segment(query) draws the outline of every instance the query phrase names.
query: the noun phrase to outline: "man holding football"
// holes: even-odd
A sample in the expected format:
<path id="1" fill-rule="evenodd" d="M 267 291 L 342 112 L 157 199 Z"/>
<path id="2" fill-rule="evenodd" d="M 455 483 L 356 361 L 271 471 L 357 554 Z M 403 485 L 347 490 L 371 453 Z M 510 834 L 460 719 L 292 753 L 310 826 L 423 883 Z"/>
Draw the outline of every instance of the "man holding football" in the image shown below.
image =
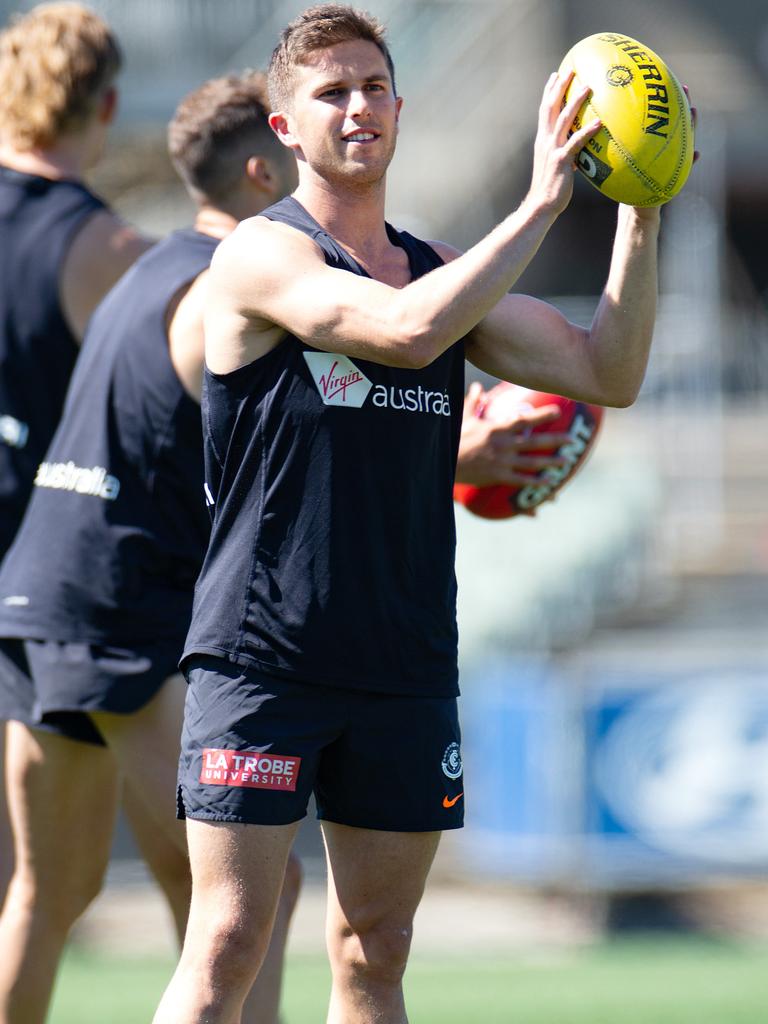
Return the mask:
<path id="1" fill-rule="evenodd" d="M 521 206 L 466 254 L 398 232 L 384 221 L 385 175 L 394 150 L 401 105 L 382 28 L 369 15 L 328 3 L 305 11 L 284 32 L 269 69 L 272 129 L 299 159 L 299 185 L 294 195 L 238 227 L 219 247 L 212 264 L 207 312 L 204 405 L 207 493 L 213 508 L 213 534 L 199 583 L 183 663 L 188 686 L 179 781 L 179 806 L 186 818 L 194 885 L 189 925 L 181 962 L 155 1016 L 156 1024 L 234 1021 L 266 949 L 288 852 L 313 790 L 324 832 L 329 869 L 327 937 L 333 980 L 328 1020 L 334 1024 L 405 1024 L 402 982 L 415 914 L 442 829 L 462 826 L 464 794 L 458 721 L 452 488 L 461 421 L 465 360 L 500 378 L 602 405 L 626 406 L 634 400 L 644 375 L 655 317 L 658 210 L 620 207 L 610 274 L 590 329 L 578 328 L 545 302 L 508 293 L 571 198 L 575 155 L 600 126 L 597 121 L 569 134 L 586 90 L 563 102 L 570 78 L 550 77 L 541 104 L 531 187 Z"/>

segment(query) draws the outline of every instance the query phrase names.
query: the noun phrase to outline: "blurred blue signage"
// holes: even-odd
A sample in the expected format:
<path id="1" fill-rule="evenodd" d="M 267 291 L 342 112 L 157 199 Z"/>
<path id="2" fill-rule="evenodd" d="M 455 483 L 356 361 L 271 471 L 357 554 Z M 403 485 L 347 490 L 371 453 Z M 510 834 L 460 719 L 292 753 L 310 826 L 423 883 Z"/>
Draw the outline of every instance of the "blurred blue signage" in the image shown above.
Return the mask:
<path id="1" fill-rule="evenodd" d="M 516 659 L 493 666 L 464 681 L 464 751 L 467 780 L 467 830 L 458 840 L 463 854 L 477 870 L 532 881 L 554 881 L 600 888 L 693 884 L 713 875 L 764 874 L 768 869 L 768 671 L 754 664 L 724 667 L 642 666 L 624 671 L 593 663 L 587 666 L 588 683 L 543 661 Z"/>
<path id="2" fill-rule="evenodd" d="M 768 868 L 768 673 L 749 667 L 616 676 L 590 687 L 584 708 L 585 734 L 585 866 L 589 873 L 618 879 L 631 874 L 659 880 L 711 873 L 759 872 Z"/>
<path id="3" fill-rule="evenodd" d="M 565 689 L 546 658 L 521 657 L 488 663 L 462 678 L 462 724 L 466 788 L 466 830 L 454 837 L 468 863 L 481 873 L 545 880 L 566 874 L 573 851 L 572 833 L 581 805 L 579 743 L 574 744 L 573 712 Z"/>

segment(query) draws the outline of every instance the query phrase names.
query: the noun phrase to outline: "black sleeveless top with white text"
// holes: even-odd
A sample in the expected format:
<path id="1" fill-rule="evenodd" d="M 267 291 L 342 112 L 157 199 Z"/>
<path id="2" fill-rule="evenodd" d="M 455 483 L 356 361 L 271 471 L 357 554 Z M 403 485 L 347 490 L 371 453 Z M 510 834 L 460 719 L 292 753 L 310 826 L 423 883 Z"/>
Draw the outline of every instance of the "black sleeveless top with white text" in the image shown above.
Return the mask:
<path id="1" fill-rule="evenodd" d="M 318 350 L 288 334 L 271 352 L 224 376 L 205 370 L 203 408 L 206 486 L 213 517 L 212 536 L 196 591 L 193 615 L 184 655 L 210 654 L 308 683 L 408 695 L 453 696 L 458 692 L 454 521 L 452 491 L 460 431 L 464 385 L 464 342 L 458 342 L 425 369 L 401 369 Z M 362 275 L 366 273 L 291 196 L 262 214 L 311 236 L 333 269 Z M 430 245 L 387 227 L 391 241 L 406 251 L 413 280 L 443 263 Z"/>
<path id="2" fill-rule="evenodd" d="M 60 268 L 74 235 L 94 213 L 104 208 L 104 203 L 81 184 L 65 180 L 56 181 L 0 167 L 0 559 L 8 549 L 27 505 L 34 475 L 58 424 L 79 347 L 64 317 L 59 300 Z"/>
<path id="3" fill-rule="evenodd" d="M 36 474 L 32 497 L 21 527 L 0 572 L 0 636 L 122 644 L 174 639 L 181 648 L 190 617 L 194 586 L 211 529 L 204 502 L 201 409 L 182 387 L 170 358 L 166 328 L 167 310 L 173 298 L 208 266 L 218 240 L 191 230 L 178 231 L 143 255 L 108 294 L 92 316 L 57 433 Z"/>

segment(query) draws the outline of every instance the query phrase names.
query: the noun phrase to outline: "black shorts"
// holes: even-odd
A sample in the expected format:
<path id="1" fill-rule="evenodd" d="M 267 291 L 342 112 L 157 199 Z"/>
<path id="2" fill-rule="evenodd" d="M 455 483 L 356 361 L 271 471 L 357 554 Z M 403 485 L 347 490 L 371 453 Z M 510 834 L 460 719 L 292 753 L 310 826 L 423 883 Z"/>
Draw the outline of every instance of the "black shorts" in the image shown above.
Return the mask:
<path id="1" fill-rule="evenodd" d="M 183 641 L 136 646 L 130 649 L 94 644 L 13 639 L 2 638 L 0 642 L 0 719 L 19 721 L 32 728 L 42 729 L 76 740 L 103 746 L 104 740 L 86 712 L 101 711 L 123 714 L 135 712 L 148 703 L 168 678 L 178 672 L 177 664 Z"/>
<path id="2" fill-rule="evenodd" d="M 182 818 L 281 826 L 304 818 L 313 791 L 320 819 L 360 828 L 408 832 L 440 831 L 462 827 L 464 796 L 456 698 L 424 698 L 355 691 L 277 678 L 212 656 L 198 655 L 186 659 L 185 670 L 188 681 L 178 787 L 178 815 Z"/>

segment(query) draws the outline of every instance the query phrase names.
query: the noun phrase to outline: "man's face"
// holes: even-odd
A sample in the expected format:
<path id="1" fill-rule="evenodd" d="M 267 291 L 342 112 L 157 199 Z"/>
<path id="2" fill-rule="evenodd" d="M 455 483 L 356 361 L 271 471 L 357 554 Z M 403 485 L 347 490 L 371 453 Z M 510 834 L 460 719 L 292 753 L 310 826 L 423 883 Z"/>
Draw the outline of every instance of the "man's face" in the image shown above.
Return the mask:
<path id="1" fill-rule="evenodd" d="M 398 116 L 402 100 L 395 97 L 385 58 L 375 44 L 365 40 L 355 40 L 337 44 L 309 55 L 309 63 L 296 67 L 292 109 L 288 115 L 288 123 L 299 161 L 305 161 L 316 174 L 328 181 L 360 186 L 377 183 L 383 178 L 395 149 Z"/>

